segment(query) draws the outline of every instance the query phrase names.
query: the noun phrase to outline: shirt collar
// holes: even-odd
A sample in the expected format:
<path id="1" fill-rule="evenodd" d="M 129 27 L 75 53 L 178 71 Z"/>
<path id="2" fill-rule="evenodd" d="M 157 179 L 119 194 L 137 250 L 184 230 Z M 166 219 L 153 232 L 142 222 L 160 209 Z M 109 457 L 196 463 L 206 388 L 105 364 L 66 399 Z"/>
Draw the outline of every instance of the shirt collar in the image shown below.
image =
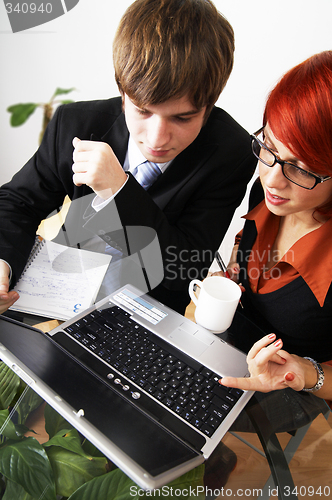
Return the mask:
<path id="1" fill-rule="evenodd" d="M 323 225 L 299 239 L 286 253 L 280 260 L 289 264 L 300 274 L 312 291 L 322 308 L 331 283 L 332 269 L 332 248 L 331 243 L 332 217 L 323 224 Z M 258 237 L 258 242 L 259 248 L 267 248 L 272 245 L 276 236 L 278 231 L 280 218 L 270 212 L 267 208 L 264 200 L 247 214 L 243 218 L 255 221 Z"/>
<path id="2" fill-rule="evenodd" d="M 126 158 L 124 164 L 124 170 L 127 171 L 133 172 L 137 166 L 146 161 L 146 159 L 131 136 L 129 136 L 128 148 Z M 164 163 L 156 163 L 161 171 L 163 174 L 170 164 L 171 164 L 172 160 Z"/>

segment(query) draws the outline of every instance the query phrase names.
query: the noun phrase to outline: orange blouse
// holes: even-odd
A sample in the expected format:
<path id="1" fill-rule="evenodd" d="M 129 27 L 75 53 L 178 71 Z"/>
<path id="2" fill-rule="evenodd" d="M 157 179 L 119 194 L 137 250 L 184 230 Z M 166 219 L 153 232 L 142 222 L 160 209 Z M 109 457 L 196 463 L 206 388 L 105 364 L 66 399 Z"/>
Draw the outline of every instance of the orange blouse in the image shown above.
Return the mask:
<path id="1" fill-rule="evenodd" d="M 257 237 L 251 251 L 248 261 L 248 277 L 252 291 L 262 294 L 277 290 L 301 275 L 314 294 L 321 307 L 322 307 L 332 280 L 332 218 L 318 228 L 299 239 L 280 259 L 278 255 L 271 255 L 273 245 L 279 229 L 280 217 L 273 214 L 268 210 L 264 200 L 243 218 L 256 221 Z M 269 258 L 276 262 L 268 271 L 265 267 Z"/>

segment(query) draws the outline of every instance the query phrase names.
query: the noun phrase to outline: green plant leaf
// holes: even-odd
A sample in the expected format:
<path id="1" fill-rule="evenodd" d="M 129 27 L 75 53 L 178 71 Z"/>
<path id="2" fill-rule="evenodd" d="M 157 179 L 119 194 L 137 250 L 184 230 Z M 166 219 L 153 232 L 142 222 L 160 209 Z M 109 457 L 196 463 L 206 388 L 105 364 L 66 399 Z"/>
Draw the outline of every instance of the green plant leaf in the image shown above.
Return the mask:
<path id="1" fill-rule="evenodd" d="M 99 458 L 85 457 L 59 447 L 53 446 L 46 449 L 54 474 L 56 481 L 56 490 L 57 494 L 66 497 L 70 496 L 73 492 L 83 484 L 97 476 L 104 475 L 106 471 L 107 458 Z"/>
<path id="2" fill-rule="evenodd" d="M 10 405 L 10 406 L 14 407 L 18 400 L 19 400 L 26 389 L 27 385 L 21 378 L 20 381 L 20 385 L 14 398 Z"/>
<path id="3" fill-rule="evenodd" d="M 94 445 L 89 441 L 86 439 L 85 438 L 82 444 L 82 447 L 86 455 L 89 455 L 95 457 L 104 457 L 104 454 Z"/>
<path id="4" fill-rule="evenodd" d="M 89 500 L 93 499 L 114 500 L 127 500 L 131 498 L 130 493 L 130 486 L 135 484 L 119 469 L 115 470 L 97 478 L 95 478 L 86 483 L 78 489 L 70 496 L 68 500 Z"/>
<path id="5" fill-rule="evenodd" d="M 17 442 L 8 441 L 5 446 L 0 449 L 0 472 L 8 479 L 21 485 L 27 493 L 36 498 L 43 498 L 43 500 L 56 500 L 54 479 L 52 469 L 46 453 L 44 449 L 35 438 L 30 437 Z"/>
<path id="6" fill-rule="evenodd" d="M 61 100 L 60 103 L 63 104 L 67 104 L 75 102 L 72 100 L 67 99 L 69 100 Z"/>
<path id="7" fill-rule="evenodd" d="M 37 431 L 36 433 L 33 429 L 30 429 L 26 426 L 22 424 L 15 424 L 15 428 L 18 438 L 24 437 L 25 434 L 29 432 L 33 433 L 37 435 Z"/>
<path id="8" fill-rule="evenodd" d="M 205 493 L 203 483 L 203 479 L 205 467 L 201 465 L 165 486 L 156 491 L 155 493 L 151 490 L 144 491 L 119 469 L 117 469 L 103 476 L 93 479 L 82 486 L 71 495 L 68 500 L 89 500 L 93 499 L 112 500 L 132 500 L 147 499 L 152 497 L 157 498 L 174 498 L 182 500 L 187 500 L 193 496 L 199 500 L 205 500 Z M 191 491 L 193 495 L 189 495 Z"/>
<path id="9" fill-rule="evenodd" d="M 7 479 L 7 483 L 4 496 L 3 495 L 2 500 L 37 500 L 33 497 L 26 492 L 20 485 L 12 481 L 8 480 Z"/>
<path id="10" fill-rule="evenodd" d="M 2 475 L 0 478 L 0 498 L 2 498 L 4 490 L 5 490 L 6 485 L 4 479 L 5 479 Z"/>
<path id="11" fill-rule="evenodd" d="M 0 497 L 2 500 L 5 490 L 6 486 L 3 475 L 0 479 Z"/>
<path id="12" fill-rule="evenodd" d="M 27 418 L 33 410 L 37 408 L 43 403 L 43 399 L 35 392 L 30 388 L 29 388 L 17 407 L 17 412 L 19 417 L 18 421 L 20 424 L 24 424 Z"/>
<path id="13" fill-rule="evenodd" d="M 56 88 L 55 92 L 53 96 L 53 98 L 54 98 L 59 95 L 67 94 L 77 89 L 73 88 L 67 89 L 60 88 Z"/>
<path id="14" fill-rule="evenodd" d="M 83 449 L 81 444 L 81 440 L 78 433 L 76 429 L 72 428 L 73 429 L 59 431 L 56 435 L 47 442 L 43 444 L 44 447 L 57 446 L 77 454 L 89 458 L 93 458 L 87 455 Z"/>
<path id="15" fill-rule="evenodd" d="M 15 425 L 9 417 L 9 410 L 1 410 L 0 413 L 0 427 L 1 431 L 0 434 L 9 439 L 16 440 L 22 439 L 21 438 L 21 434 L 19 429 L 17 430 Z"/>
<path id="16" fill-rule="evenodd" d="M 12 402 L 17 392 L 20 385 L 20 379 L 6 364 L 1 361 L 0 364 L 0 409 L 6 409 Z"/>
<path id="17" fill-rule="evenodd" d="M 206 465 L 202 464 L 176 479 L 168 484 L 166 488 L 166 497 L 169 497 L 169 493 L 173 491 L 173 495 L 169 498 L 174 498 L 182 500 L 187 500 L 188 496 L 190 497 L 190 491 L 195 491 L 195 498 L 199 500 L 205 500 L 204 475 Z M 178 492 L 182 492 L 182 494 L 178 495 Z"/>
<path id="18" fill-rule="evenodd" d="M 35 110 L 39 105 L 35 103 L 21 103 L 19 104 L 13 105 L 7 108 L 7 111 L 11 113 L 10 124 L 14 127 L 19 126 L 26 122 L 29 117 Z"/>
<path id="19" fill-rule="evenodd" d="M 45 421 L 45 429 L 50 438 L 54 437 L 59 431 L 63 430 L 68 431 L 66 430 L 70 429 L 74 427 L 70 424 L 57 412 L 48 404 L 47 404 L 44 411 Z"/>

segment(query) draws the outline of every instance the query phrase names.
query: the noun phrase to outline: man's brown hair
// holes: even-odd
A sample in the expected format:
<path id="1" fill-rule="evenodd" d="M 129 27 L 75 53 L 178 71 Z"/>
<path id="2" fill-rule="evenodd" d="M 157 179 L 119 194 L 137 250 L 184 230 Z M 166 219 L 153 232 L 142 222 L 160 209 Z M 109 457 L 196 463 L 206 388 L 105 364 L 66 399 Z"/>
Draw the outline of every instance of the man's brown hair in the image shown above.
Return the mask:
<path id="1" fill-rule="evenodd" d="M 211 0 L 136 0 L 127 10 L 121 20 L 113 44 L 113 56 L 116 82 L 121 93 L 125 93 L 136 104 L 143 107 L 162 103 L 172 98 L 179 98 L 187 95 L 194 106 L 199 109 L 207 105 L 206 115 L 207 117 L 225 85 L 233 68 L 234 42 L 234 34 L 231 25 L 217 10 Z"/>

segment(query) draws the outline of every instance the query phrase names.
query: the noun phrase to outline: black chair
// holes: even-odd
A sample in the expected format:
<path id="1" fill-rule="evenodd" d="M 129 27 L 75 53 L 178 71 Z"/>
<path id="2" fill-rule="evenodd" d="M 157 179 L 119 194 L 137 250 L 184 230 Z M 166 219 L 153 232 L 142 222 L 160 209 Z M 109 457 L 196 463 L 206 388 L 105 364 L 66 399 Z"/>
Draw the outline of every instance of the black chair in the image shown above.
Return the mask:
<path id="1" fill-rule="evenodd" d="M 261 495 L 257 498 L 269 500 L 272 488 L 276 488 L 278 492 L 278 496 L 279 500 L 295 500 L 299 497 L 295 494 L 296 490 L 292 476 L 288 465 L 293 457 L 304 437 L 312 424 L 311 422 L 291 433 L 291 437 L 285 449 L 282 449 L 278 438 L 258 401 L 254 395 L 246 406 L 245 410 L 252 423 L 259 438 L 264 451 L 263 452 L 240 436 L 235 432 L 229 431 L 231 434 L 263 456 L 267 459 L 271 472 L 271 474 L 264 486 Z M 323 414 L 327 420 L 331 410 L 326 403 L 326 410 Z"/>

